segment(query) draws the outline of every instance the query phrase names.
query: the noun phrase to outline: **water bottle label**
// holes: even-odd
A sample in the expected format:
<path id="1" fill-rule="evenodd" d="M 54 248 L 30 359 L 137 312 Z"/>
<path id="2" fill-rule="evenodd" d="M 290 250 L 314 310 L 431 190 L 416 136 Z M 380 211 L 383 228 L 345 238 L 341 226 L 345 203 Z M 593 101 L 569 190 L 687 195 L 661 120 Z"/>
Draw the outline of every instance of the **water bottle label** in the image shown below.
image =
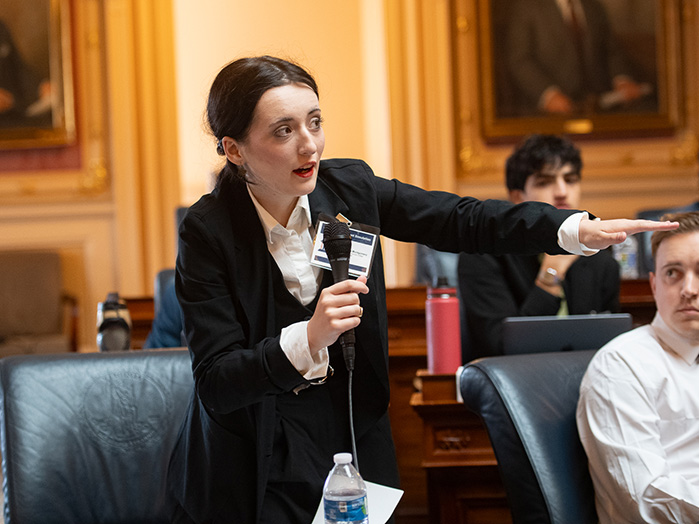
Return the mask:
<path id="1" fill-rule="evenodd" d="M 324 500 L 324 510 L 326 522 L 355 522 L 360 523 L 365 521 L 368 516 L 366 501 L 366 497 L 364 496 L 359 498 L 346 501 Z"/>

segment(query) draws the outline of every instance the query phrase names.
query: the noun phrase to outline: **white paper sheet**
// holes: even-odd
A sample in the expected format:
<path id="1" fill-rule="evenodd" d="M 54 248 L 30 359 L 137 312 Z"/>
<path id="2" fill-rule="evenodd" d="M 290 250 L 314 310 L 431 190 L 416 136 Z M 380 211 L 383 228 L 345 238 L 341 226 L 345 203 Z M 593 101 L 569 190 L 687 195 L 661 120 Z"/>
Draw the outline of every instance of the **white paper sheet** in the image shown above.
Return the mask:
<path id="1" fill-rule="evenodd" d="M 393 488 L 365 481 L 367 488 L 367 500 L 370 524 L 385 524 L 393 513 L 404 491 Z M 311 524 L 324 524 L 323 502 L 322 498 L 314 518 Z"/>

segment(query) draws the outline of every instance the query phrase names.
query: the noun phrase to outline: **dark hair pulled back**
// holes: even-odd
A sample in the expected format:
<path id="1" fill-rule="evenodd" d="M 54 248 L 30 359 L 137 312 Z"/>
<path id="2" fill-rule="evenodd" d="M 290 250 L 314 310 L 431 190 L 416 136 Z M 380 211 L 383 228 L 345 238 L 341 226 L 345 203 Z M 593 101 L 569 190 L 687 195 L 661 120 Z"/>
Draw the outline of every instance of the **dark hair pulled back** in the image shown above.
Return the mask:
<path id="1" fill-rule="evenodd" d="M 217 154 L 225 155 L 221 142 L 222 138 L 227 136 L 238 141 L 244 141 L 249 131 L 257 104 L 264 93 L 269 89 L 295 83 L 304 84 L 311 88 L 318 97 L 318 87 L 312 76 L 300 66 L 289 61 L 271 56 L 260 56 L 237 59 L 223 67 L 214 80 L 209 93 L 207 105 L 207 120 L 209 127 L 217 142 Z M 225 178 L 240 176 L 237 165 L 227 160 L 223 169 L 219 172 L 216 185 L 219 186 Z"/>

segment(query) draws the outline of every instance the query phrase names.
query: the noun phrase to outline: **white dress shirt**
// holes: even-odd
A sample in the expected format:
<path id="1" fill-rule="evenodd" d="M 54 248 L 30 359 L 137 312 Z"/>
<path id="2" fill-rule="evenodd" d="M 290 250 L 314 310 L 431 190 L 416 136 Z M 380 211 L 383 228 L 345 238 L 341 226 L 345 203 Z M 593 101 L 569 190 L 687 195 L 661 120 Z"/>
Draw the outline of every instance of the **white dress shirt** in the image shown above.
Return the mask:
<path id="1" fill-rule="evenodd" d="M 310 264 L 313 246 L 312 229 L 309 200 L 306 195 L 299 198 L 286 227 L 278 223 L 261 205 L 247 186 L 248 192 L 254 204 L 265 232 L 268 249 L 281 271 L 287 290 L 305 306 L 313 301 L 318 292 L 322 269 Z M 327 347 L 312 356 L 308 342 L 307 331 L 308 321 L 302 321 L 283 328 L 280 339 L 280 346 L 291 363 L 307 381 L 322 378 L 328 373 L 329 355 Z M 597 252 L 586 247 L 577 240 L 579 223 L 588 213 L 577 213 L 567 218 L 558 230 L 558 244 L 571 253 L 589 255 Z"/>
<path id="2" fill-rule="evenodd" d="M 279 224 L 261 205 L 250 191 L 248 185 L 248 191 L 262 223 L 265 232 L 268 249 L 280 269 L 287 289 L 301 304 L 306 305 L 313 301 L 318 292 L 322 269 L 310 264 L 313 245 L 309 200 L 307 196 L 300 197 L 290 217 L 286 228 Z M 312 356 L 308 342 L 307 331 L 308 321 L 302 321 L 283 328 L 280 337 L 280 346 L 291 363 L 307 381 L 323 377 L 327 374 L 329 359 L 327 346 Z"/>
<path id="3" fill-rule="evenodd" d="M 623 523 L 699 523 L 699 366 L 697 362 L 699 347 L 672 331 L 657 313 L 652 323 L 621 335 L 600 349 L 591 362 L 582 381 L 576 417 L 580 436 L 589 460 L 589 467 L 595 490 L 596 506 L 600 524 Z"/>

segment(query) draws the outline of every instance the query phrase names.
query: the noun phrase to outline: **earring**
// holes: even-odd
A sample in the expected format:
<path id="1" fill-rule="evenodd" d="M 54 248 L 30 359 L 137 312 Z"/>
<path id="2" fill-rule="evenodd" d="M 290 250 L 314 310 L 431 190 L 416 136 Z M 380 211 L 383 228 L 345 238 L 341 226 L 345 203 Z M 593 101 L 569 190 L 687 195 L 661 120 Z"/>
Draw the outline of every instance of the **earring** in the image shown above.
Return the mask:
<path id="1" fill-rule="evenodd" d="M 238 166 L 239 174 L 246 182 L 250 183 L 254 183 L 254 178 L 251 174 L 246 168 L 244 164 Z"/>

